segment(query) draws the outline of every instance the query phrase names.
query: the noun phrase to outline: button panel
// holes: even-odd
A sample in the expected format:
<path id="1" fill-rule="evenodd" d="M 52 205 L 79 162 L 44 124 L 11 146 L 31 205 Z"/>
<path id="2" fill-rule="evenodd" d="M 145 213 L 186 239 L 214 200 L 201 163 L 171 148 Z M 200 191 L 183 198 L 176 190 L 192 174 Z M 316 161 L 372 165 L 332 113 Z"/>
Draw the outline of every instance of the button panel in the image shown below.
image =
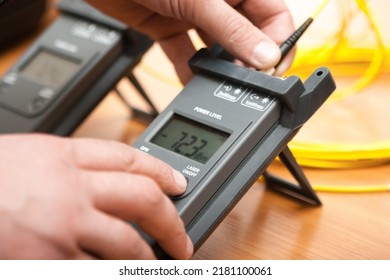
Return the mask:
<path id="1" fill-rule="evenodd" d="M 73 28 L 71 32 L 73 35 L 78 37 L 96 42 L 105 45 L 110 45 L 114 43 L 119 37 L 118 33 L 112 30 L 106 29 L 98 26 L 92 23 L 81 21 L 77 23 L 76 23 Z"/>
<path id="2" fill-rule="evenodd" d="M 272 103 L 275 98 L 276 97 L 266 96 L 262 95 L 254 91 L 250 91 L 241 102 L 241 106 L 242 105 L 249 108 L 260 111 L 265 111 Z"/>
<path id="3" fill-rule="evenodd" d="M 217 89 L 214 93 L 214 97 L 215 96 L 222 99 L 227 100 L 231 102 L 236 102 L 240 100 L 245 93 L 246 93 L 247 89 L 243 87 L 227 81 L 224 81 Z"/>
<path id="4" fill-rule="evenodd" d="M 214 96 L 231 102 L 236 102 L 240 101 L 239 104 L 245 107 L 260 111 L 265 111 L 272 103 L 276 98 L 268 95 L 265 95 L 245 87 L 226 81 L 225 81 L 214 91 Z"/>
<path id="5" fill-rule="evenodd" d="M 32 117 L 36 116 L 44 111 L 56 96 L 58 92 L 51 88 L 50 87 L 42 86 L 23 77 L 19 76 L 15 80 L 13 85 L 11 87 L 7 80 L 0 81 L 0 106 L 11 110 L 27 117 Z"/>

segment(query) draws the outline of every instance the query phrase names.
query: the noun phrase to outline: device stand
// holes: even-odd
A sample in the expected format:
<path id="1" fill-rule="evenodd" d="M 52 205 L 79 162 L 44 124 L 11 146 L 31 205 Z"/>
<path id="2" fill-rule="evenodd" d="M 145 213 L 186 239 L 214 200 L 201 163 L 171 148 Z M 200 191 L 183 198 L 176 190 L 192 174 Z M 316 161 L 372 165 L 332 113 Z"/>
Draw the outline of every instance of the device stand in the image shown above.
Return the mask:
<path id="1" fill-rule="evenodd" d="M 147 124 L 151 123 L 158 114 L 158 111 L 141 85 L 138 80 L 132 72 L 128 71 L 125 76 L 132 84 L 140 95 L 140 96 L 150 109 L 149 112 L 139 109 L 138 109 L 131 105 L 121 91 L 116 87 L 114 90 L 132 114 L 132 118 L 133 118 L 143 123 Z"/>
<path id="2" fill-rule="evenodd" d="M 298 164 L 295 158 L 290 150 L 288 146 L 286 146 L 279 155 L 279 157 L 282 162 L 287 168 L 299 184 L 294 184 L 272 175 L 266 171 L 263 174 L 267 186 L 274 190 L 282 193 L 288 196 L 310 204 L 315 206 L 319 206 L 322 204 L 312 187 L 304 173 L 302 169 Z"/>

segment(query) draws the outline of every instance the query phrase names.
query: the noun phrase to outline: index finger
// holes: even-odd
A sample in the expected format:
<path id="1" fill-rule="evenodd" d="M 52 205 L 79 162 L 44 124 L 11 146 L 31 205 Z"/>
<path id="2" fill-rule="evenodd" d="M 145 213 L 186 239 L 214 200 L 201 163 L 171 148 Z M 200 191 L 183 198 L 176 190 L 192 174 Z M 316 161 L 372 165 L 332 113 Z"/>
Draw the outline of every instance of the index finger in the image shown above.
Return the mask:
<path id="1" fill-rule="evenodd" d="M 80 181 L 90 195 L 91 200 L 96 208 L 112 217 L 116 217 L 125 221 L 129 221 L 134 222 L 140 226 L 144 232 L 157 241 L 160 245 L 170 256 L 180 259 L 184 259 L 189 258 L 192 254 L 192 243 L 186 233 L 184 224 L 171 200 L 165 195 L 154 181 L 144 176 L 112 172 L 87 172 L 80 172 Z M 114 241 L 107 237 L 101 236 L 96 231 L 96 227 L 90 228 L 97 234 L 91 234 L 98 238 L 89 243 L 106 255 L 110 255 L 124 251 L 122 255 L 126 255 L 130 247 L 123 244 L 123 248 L 120 247 L 120 242 L 116 243 L 119 247 L 115 250 L 113 246 Z"/>
<path id="2" fill-rule="evenodd" d="M 125 144 L 113 141 L 94 139 L 87 139 L 77 138 L 75 139 L 67 139 L 68 142 L 69 152 L 74 163 L 80 168 L 88 170 L 105 171 L 116 171 L 143 175 L 151 178 L 160 186 L 163 191 L 169 195 L 178 195 L 184 192 L 187 186 L 187 182 L 184 176 L 164 162 L 147 154 Z"/>

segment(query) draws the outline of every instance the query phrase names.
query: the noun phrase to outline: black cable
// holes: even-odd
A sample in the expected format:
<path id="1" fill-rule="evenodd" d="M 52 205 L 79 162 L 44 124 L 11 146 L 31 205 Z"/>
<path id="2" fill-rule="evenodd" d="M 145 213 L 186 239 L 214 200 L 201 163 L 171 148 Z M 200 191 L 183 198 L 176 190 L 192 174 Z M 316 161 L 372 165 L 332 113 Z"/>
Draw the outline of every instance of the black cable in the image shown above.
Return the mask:
<path id="1" fill-rule="evenodd" d="M 278 63 L 275 67 L 276 69 L 282 61 L 294 46 L 307 29 L 311 24 L 313 22 L 313 18 L 309 17 L 291 36 L 290 34 L 289 38 L 280 45 L 281 57 L 280 61 Z"/>

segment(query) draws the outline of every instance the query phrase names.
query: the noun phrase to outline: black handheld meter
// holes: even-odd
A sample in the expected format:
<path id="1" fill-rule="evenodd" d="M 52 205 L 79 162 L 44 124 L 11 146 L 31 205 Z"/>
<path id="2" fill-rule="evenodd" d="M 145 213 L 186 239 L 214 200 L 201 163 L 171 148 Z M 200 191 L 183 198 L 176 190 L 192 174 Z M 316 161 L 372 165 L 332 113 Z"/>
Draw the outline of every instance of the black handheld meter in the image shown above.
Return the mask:
<path id="1" fill-rule="evenodd" d="M 285 150 L 287 144 L 301 127 L 325 101 L 335 88 L 335 84 L 331 75 L 327 68 L 319 68 L 303 83 L 296 75 L 283 79 L 239 66 L 218 57 L 218 55 L 203 49 L 192 58 L 190 65 L 195 74 L 193 78 L 167 108 L 157 117 L 136 141 L 133 146 L 166 162 L 179 171 L 188 179 L 188 188 L 182 196 L 172 198 L 180 215 L 184 222 L 189 235 L 197 249 L 221 221 L 272 161 L 277 156 Z M 158 257 L 164 258 L 164 254 L 151 239 Z"/>
<path id="2" fill-rule="evenodd" d="M 82 1 L 72 0 L 61 0 L 58 6 L 61 13 L 52 25 L 39 37 L 22 57 L 0 80 L 0 133 L 27 132 L 46 132 L 64 135 L 70 134 L 127 72 L 132 70 L 152 44 L 152 40 L 130 29 L 124 24 L 104 15 Z"/>

